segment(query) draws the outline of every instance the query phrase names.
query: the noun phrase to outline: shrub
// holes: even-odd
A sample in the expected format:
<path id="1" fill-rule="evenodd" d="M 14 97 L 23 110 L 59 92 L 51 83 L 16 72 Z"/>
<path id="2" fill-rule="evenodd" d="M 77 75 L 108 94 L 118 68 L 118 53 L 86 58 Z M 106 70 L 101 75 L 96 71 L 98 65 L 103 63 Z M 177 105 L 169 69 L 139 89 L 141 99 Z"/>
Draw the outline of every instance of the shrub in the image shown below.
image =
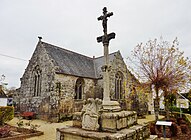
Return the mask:
<path id="1" fill-rule="evenodd" d="M 183 134 L 188 134 L 189 132 L 189 127 L 185 124 L 181 124 L 180 127 Z"/>
<path id="2" fill-rule="evenodd" d="M 178 130 L 178 124 L 177 126 L 176 122 L 172 122 L 172 124 L 170 128 L 171 132 L 172 132 L 172 136 L 177 136 Z"/>
<path id="3" fill-rule="evenodd" d="M 25 119 L 29 119 L 27 120 L 35 119 L 36 115 L 34 112 L 24 112 L 20 115 Z"/>
<path id="4" fill-rule="evenodd" d="M 166 136 L 167 138 L 171 138 L 173 134 L 172 135 L 171 127 L 167 126 L 165 132 L 166 130 Z"/>
<path id="5" fill-rule="evenodd" d="M 0 138 L 6 137 L 10 135 L 10 127 L 8 126 L 2 126 L 4 127 L 0 127 Z"/>
<path id="6" fill-rule="evenodd" d="M 169 107 L 170 111 L 175 112 L 180 112 L 180 108 L 179 108 L 175 106 L 171 106 Z"/>
<path id="7" fill-rule="evenodd" d="M 72 120 L 72 116 L 73 118 L 72 114 L 60 114 L 60 117 L 59 122 L 67 121 Z"/>
<path id="8" fill-rule="evenodd" d="M 177 118 L 177 121 L 178 125 L 185 124 L 186 124 L 186 121 L 182 118 Z"/>
<path id="9" fill-rule="evenodd" d="M 170 117 L 169 122 L 172 122 L 177 123 L 177 122 L 176 118 L 171 118 Z"/>
<path id="10" fill-rule="evenodd" d="M 155 123 L 150 123 L 150 129 L 151 135 L 156 135 L 155 127 Z"/>
<path id="11" fill-rule="evenodd" d="M 191 106 L 190 104 L 188 109 L 184 108 L 181 108 L 181 113 L 186 113 L 191 114 Z M 170 106 L 169 108 L 171 112 L 180 112 L 180 108 L 175 106 Z"/>
<path id="12" fill-rule="evenodd" d="M 6 107 L 2 106 L 4 107 L 0 107 L 0 126 L 4 124 L 4 123 L 13 119 L 14 115 L 14 108 L 10 106 L 4 106 Z"/>

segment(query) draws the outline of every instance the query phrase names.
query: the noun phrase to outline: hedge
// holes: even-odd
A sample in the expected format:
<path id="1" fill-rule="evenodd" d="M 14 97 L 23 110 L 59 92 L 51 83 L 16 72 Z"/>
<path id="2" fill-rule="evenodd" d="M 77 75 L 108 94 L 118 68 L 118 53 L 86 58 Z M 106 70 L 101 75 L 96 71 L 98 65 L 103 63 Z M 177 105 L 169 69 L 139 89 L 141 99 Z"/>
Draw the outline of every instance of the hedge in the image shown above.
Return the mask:
<path id="1" fill-rule="evenodd" d="M 4 124 L 4 123 L 13 119 L 14 115 L 14 107 L 10 106 L 2 106 L 4 107 L 0 107 L 0 126 Z"/>
<path id="2" fill-rule="evenodd" d="M 184 113 L 191 114 L 191 104 L 190 104 L 188 109 L 182 108 L 181 109 L 182 113 Z M 170 106 L 170 111 L 175 112 L 180 112 L 180 108 L 175 106 Z"/>

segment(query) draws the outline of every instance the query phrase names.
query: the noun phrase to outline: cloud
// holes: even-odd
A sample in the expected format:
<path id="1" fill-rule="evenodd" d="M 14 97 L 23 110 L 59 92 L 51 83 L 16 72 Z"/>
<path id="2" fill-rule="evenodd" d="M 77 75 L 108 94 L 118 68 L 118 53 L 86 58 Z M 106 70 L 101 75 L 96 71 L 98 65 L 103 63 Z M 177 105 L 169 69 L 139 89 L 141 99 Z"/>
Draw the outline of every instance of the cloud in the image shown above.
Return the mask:
<path id="1" fill-rule="evenodd" d="M 98 0 L 94 1 L 86 0 L 81 1 L 77 0 L 39 0 L 1 0 L 0 9 L 0 16 L 1 20 L 0 25 L 1 32 L 0 33 L 0 53 L 17 57 L 29 60 L 34 50 L 38 40 L 37 36 L 42 36 L 44 41 L 52 44 L 57 45 L 88 56 L 99 56 L 103 54 L 102 44 L 98 44 L 96 41 L 96 37 L 103 34 L 101 22 L 96 20 L 102 13 L 102 8 L 107 5 L 108 11 L 115 13 L 112 17 L 108 19 L 108 28 L 109 32 L 116 32 L 116 39 L 111 41 L 110 46 L 110 52 L 120 50 L 125 58 L 130 55 L 130 51 L 140 42 L 145 42 L 150 39 L 158 38 L 162 35 L 165 40 L 171 41 L 176 37 L 178 37 L 180 42 L 180 49 L 186 52 L 186 55 L 189 55 L 191 43 L 190 38 L 191 34 L 190 30 L 191 20 L 191 8 L 190 10 L 191 1 L 187 0 L 159 0 L 161 1 L 146 0 L 142 1 L 138 0 L 119 0 L 121 1 L 112 0 L 108 1 L 104 0 Z M 18 60 L 2 57 L 0 57 L 0 65 L 1 63 L 0 73 L 5 74 L 10 86 L 15 86 L 19 87 L 21 77 L 27 64 Z"/>

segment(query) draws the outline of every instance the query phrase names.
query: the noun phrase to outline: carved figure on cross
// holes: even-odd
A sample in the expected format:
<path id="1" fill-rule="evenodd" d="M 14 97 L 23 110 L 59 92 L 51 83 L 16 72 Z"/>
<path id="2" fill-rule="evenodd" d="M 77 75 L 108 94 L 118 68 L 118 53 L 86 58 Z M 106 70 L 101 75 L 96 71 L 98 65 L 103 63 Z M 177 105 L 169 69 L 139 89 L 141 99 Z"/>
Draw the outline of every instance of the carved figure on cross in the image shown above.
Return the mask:
<path id="1" fill-rule="evenodd" d="M 97 37 L 97 41 L 98 43 L 101 42 L 104 44 L 107 43 L 108 44 L 110 40 L 115 38 L 115 33 L 113 33 L 107 34 L 107 21 L 108 19 L 107 18 L 113 15 L 113 12 L 107 12 L 107 8 L 105 6 L 103 9 L 103 16 L 102 14 L 99 18 L 98 16 L 98 21 L 102 20 L 102 23 L 104 35 L 99 37 Z"/>
<path id="2" fill-rule="evenodd" d="M 99 17 L 98 16 L 98 20 L 102 20 L 103 30 L 104 34 L 108 35 L 107 34 L 107 18 L 113 15 L 113 12 L 107 13 L 107 9 L 105 6 L 103 9 L 103 15 Z"/>

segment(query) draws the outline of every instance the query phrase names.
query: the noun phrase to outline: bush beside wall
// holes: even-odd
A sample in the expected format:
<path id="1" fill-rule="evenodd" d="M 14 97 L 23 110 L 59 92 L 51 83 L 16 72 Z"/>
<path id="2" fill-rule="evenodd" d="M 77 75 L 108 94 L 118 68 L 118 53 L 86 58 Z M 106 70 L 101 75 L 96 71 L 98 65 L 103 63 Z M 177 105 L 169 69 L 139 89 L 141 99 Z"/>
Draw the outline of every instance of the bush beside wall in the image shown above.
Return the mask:
<path id="1" fill-rule="evenodd" d="M 4 124 L 4 123 L 13 119 L 14 115 L 14 107 L 10 106 L 2 106 L 4 107 L 0 107 L 0 126 Z"/>

